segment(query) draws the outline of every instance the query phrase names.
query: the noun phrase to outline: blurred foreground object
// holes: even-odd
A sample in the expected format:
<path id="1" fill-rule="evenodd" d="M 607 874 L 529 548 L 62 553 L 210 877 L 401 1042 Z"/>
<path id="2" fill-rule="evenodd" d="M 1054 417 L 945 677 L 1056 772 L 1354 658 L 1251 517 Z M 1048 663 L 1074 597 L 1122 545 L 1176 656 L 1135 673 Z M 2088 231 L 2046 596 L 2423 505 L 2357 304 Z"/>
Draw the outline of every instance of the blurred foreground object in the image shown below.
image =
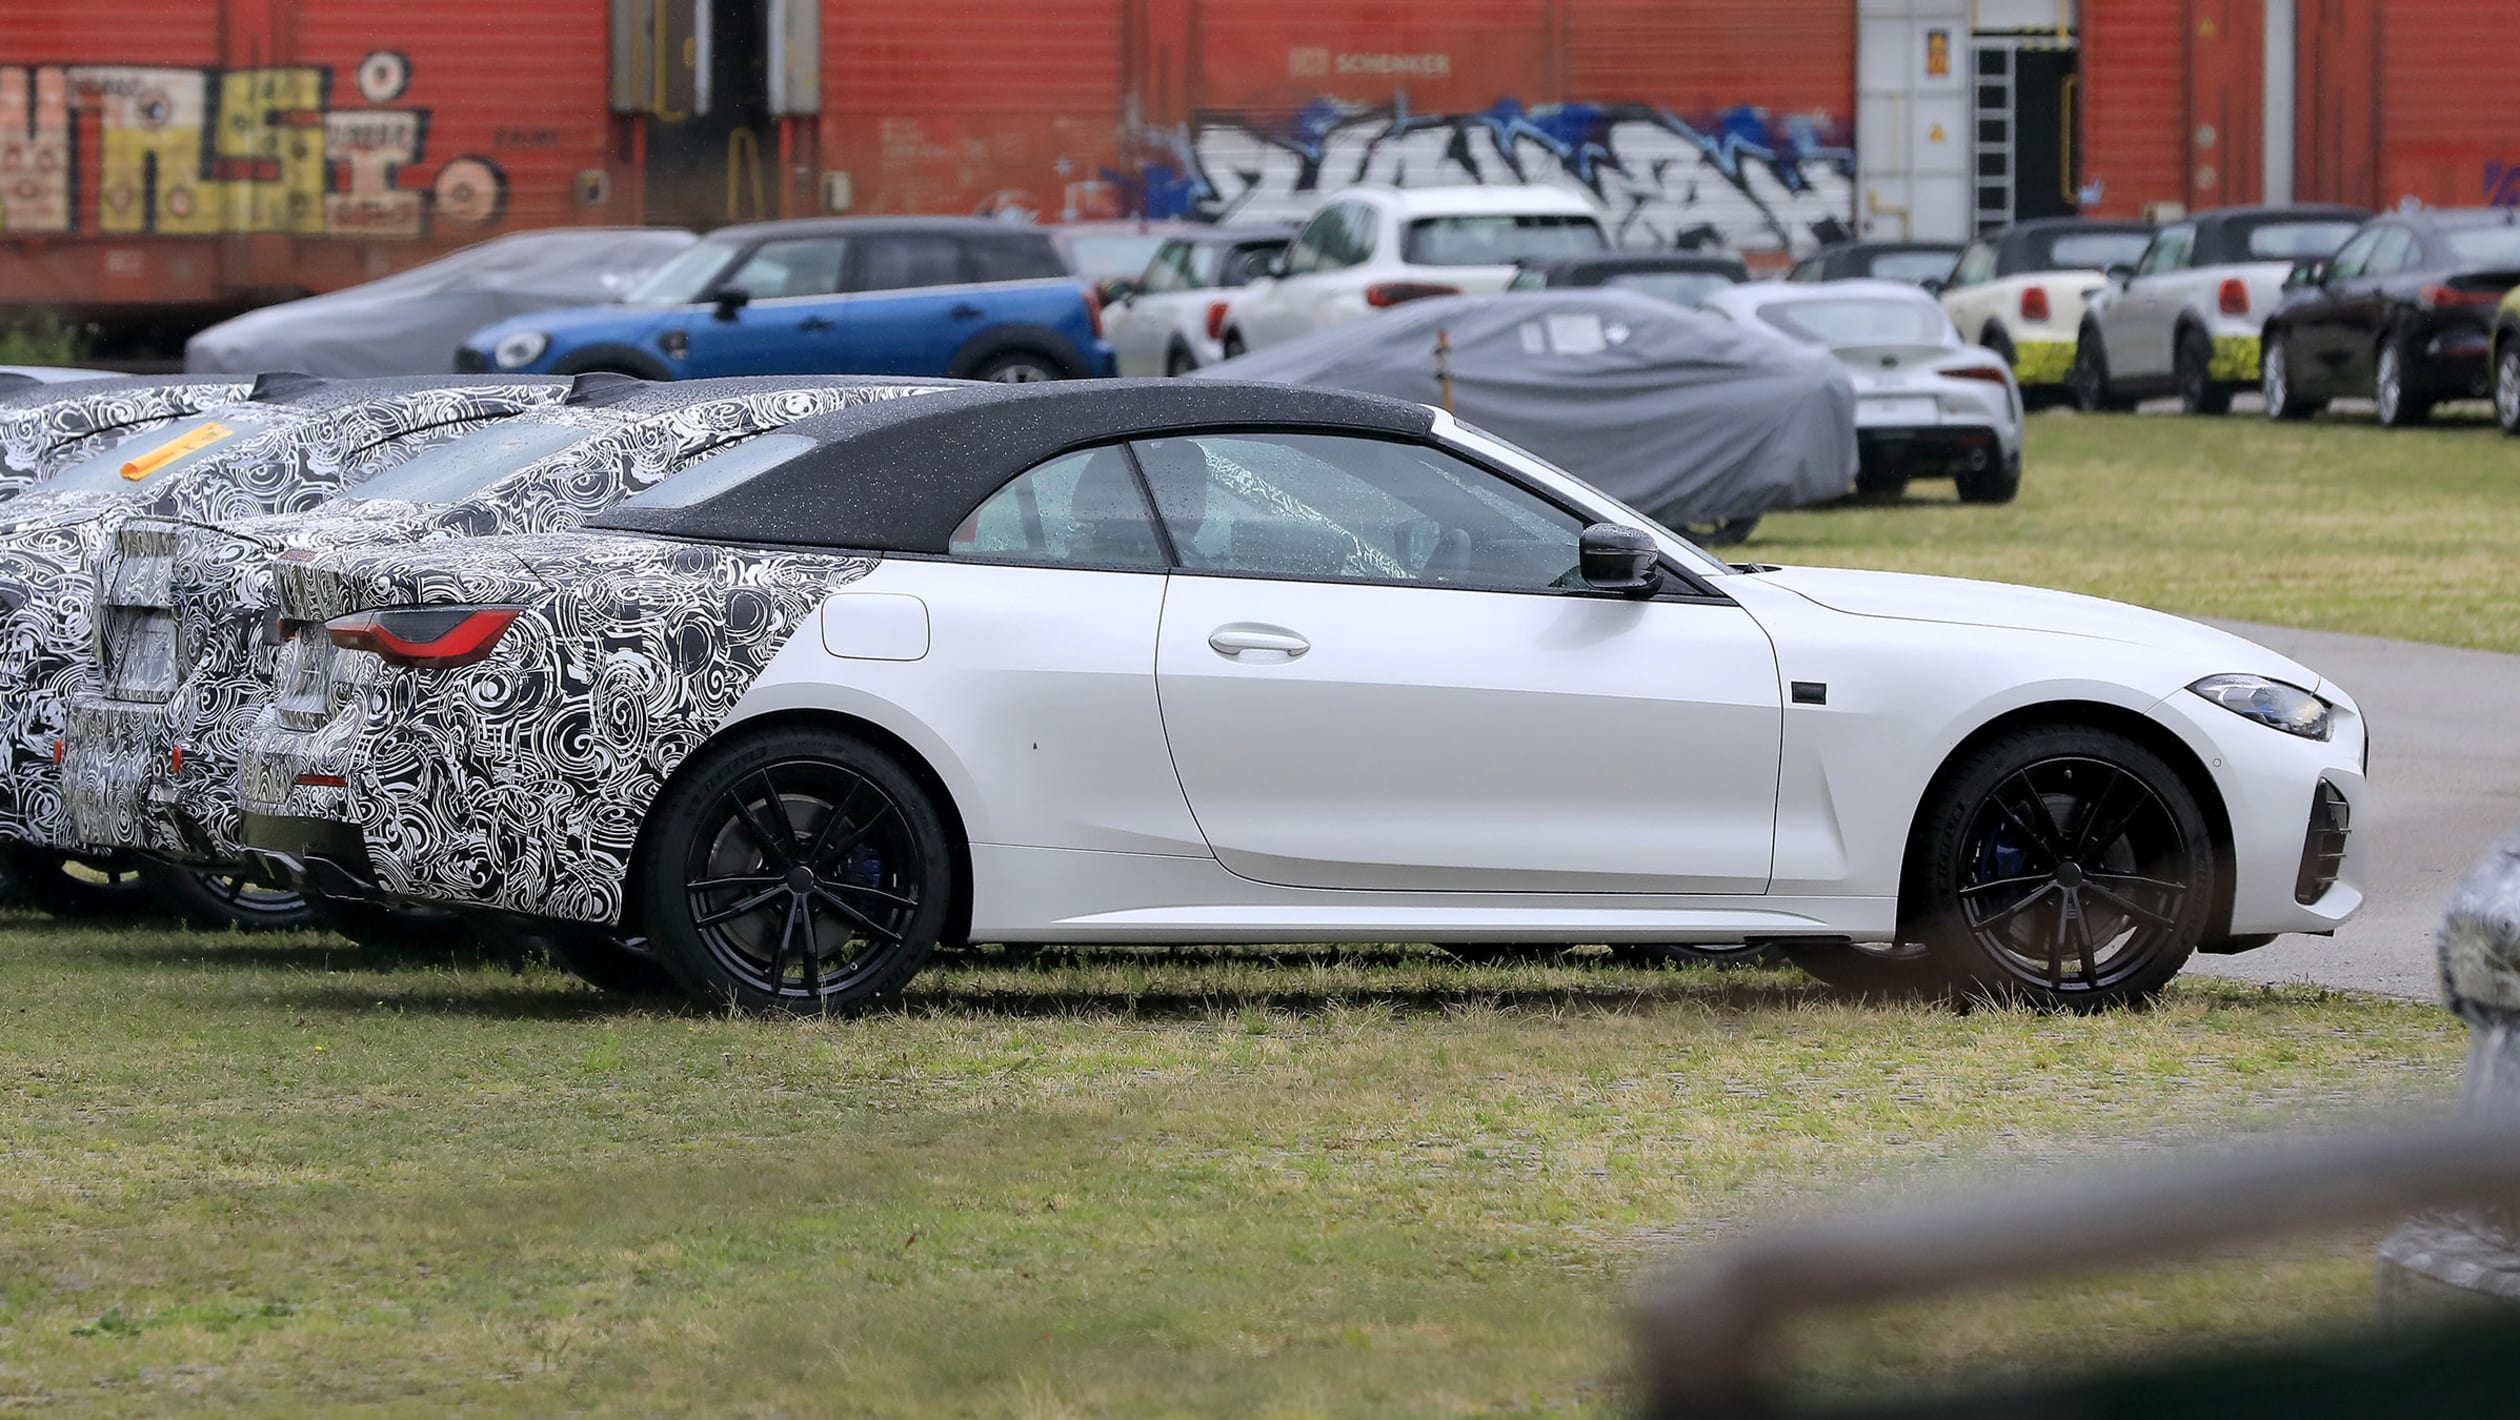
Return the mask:
<path id="1" fill-rule="evenodd" d="M 2310 1337 L 2286 1347 L 2176 1358 L 2039 1385 L 1864 1405 L 1795 1406 L 1781 1399 L 1766 1371 L 1787 1321 L 1818 1310 L 1888 1302 L 2197 1254 L 2292 1231 L 2520 1192 L 2520 1134 L 2501 1123 L 2470 1119 L 2416 1130 L 2360 1134 L 2042 1181 L 2014 1179 L 1936 1205 L 1765 1228 L 1694 1261 L 1651 1298 L 1643 1322 L 1644 1414 L 1653 1417 L 2093 1416 L 2338 1417 L 2503 1413 L 2509 1396 L 2508 1363 L 2520 1323 L 2503 1314 L 2468 1320 L 2457 1328 L 2356 1338 Z"/>
<path id="2" fill-rule="evenodd" d="M 2515 1044 L 2515 1024 L 2520 1024 L 2520 833 L 2490 849 L 2467 873 L 2454 892 L 2437 936 L 2446 1002 L 2472 1030 L 2465 1083 L 2465 1112 L 2479 1126 L 2520 1134 L 2520 1044 Z M 2393 1313 L 2423 1316 L 2520 1302 L 2520 1189 L 2506 1188 L 2487 1202 L 2426 1213 L 2407 1222 L 2385 1241 L 2379 1254 L 2383 1308 Z"/>
<path id="3" fill-rule="evenodd" d="M 480 327 L 521 314 L 616 301 L 637 279 L 697 241 L 693 233 L 673 228 L 556 228 L 497 237 L 377 281 L 246 313 L 199 332 L 186 345 L 185 367 L 189 372 L 246 373 L 283 369 L 336 378 L 445 372 L 465 337 Z"/>

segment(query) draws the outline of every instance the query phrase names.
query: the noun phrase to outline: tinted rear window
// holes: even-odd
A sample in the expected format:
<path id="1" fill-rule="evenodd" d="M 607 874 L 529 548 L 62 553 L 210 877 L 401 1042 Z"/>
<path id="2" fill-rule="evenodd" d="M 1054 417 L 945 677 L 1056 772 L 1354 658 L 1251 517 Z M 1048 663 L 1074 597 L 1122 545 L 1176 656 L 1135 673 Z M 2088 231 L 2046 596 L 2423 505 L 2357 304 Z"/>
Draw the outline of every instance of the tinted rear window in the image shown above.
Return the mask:
<path id="1" fill-rule="evenodd" d="M 623 510 L 683 508 L 725 492 L 815 446 L 813 439 L 794 434 L 769 433 L 718 446 L 715 450 L 685 466 L 645 492 L 621 505 Z"/>
<path id="2" fill-rule="evenodd" d="M 1038 234 L 1012 233 L 1006 235 L 965 239 L 964 248 L 971 280 L 981 282 L 1041 279 L 1069 274 L 1050 238 Z"/>
<path id="3" fill-rule="evenodd" d="M 2044 270 L 2106 270 L 2115 265 L 2134 265 L 2151 242 L 2152 232 L 2145 230 L 2118 232 L 2067 232 L 2055 234 L 2043 242 L 2035 241 L 2026 244 L 2030 249 L 2020 263 L 2007 268 L 2004 274 Z"/>
<path id="4" fill-rule="evenodd" d="M 1607 244 L 1598 222 L 1589 215 L 1488 214 L 1423 218 L 1408 223 L 1403 244 L 1404 259 L 1412 264 L 1436 266 L 1514 265 L 1602 251 Z"/>
<path id="5" fill-rule="evenodd" d="M 2332 255 L 2360 226 L 2360 222 L 2344 219 L 2270 222 L 2252 227 L 2247 234 L 2245 249 L 2250 260 L 2294 260 Z"/>
<path id="6" fill-rule="evenodd" d="M 498 479 L 590 435 L 592 431 L 576 426 L 525 421 L 506 421 L 424 450 L 403 464 L 343 495 L 358 500 L 395 500 L 434 504 L 454 503 L 479 491 Z"/>

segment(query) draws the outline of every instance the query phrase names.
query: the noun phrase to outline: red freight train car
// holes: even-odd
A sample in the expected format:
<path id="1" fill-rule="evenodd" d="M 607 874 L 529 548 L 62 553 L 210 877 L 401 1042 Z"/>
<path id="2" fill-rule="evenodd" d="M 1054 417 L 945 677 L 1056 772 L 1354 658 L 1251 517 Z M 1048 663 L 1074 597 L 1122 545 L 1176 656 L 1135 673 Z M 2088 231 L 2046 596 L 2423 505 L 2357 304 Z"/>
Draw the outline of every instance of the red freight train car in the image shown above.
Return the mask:
<path id="1" fill-rule="evenodd" d="M 1850 212 L 1853 33 L 1847 0 L 1779 0 L 1757 7 L 1646 0 L 1383 0 L 1364 6 L 1225 0 L 975 0 L 935 7 L 833 0 L 446 0 L 424 6 L 341 0 L 11 0 L 0 33 L 0 311 L 53 306 L 93 319 L 143 310 L 177 325 L 285 294 L 352 284 L 503 230 L 568 223 L 695 224 L 822 212 L 992 211 L 1058 218 L 1286 211 L 1355 178 L 1573 181 L 1601 195 L 1636 241 L 1706 230 L 1737 246 L 1778 248 L 1834 233 Z"/>

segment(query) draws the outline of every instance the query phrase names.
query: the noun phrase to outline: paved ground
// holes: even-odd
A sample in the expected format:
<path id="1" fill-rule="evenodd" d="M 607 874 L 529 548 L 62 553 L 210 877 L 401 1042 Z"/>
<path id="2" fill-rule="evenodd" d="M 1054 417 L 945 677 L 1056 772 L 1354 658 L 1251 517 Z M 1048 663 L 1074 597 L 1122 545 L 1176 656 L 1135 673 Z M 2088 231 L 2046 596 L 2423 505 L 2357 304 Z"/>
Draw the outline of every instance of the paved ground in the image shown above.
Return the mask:
<path id="1" fill-rule="evenodd" d="M 2430 935 L 2450 887 L 2485 847 L 2520 825 L 2520 657 L 2384 639 L 2243 623 L 2219 624 L 2290 656 L 2350 690 L 2371 724 L 2373 739 L 2371 794 L 2354 826 L 2355 848 L 2364 854 L 2369 901 L 2362 914 L 2333 938 L 2287 936 L 2255 952 L 2224 958 L 2199 957 L 2190 970 L 2260 981 L 2302 981 L 2413 996 L 2437 994 Z"/>

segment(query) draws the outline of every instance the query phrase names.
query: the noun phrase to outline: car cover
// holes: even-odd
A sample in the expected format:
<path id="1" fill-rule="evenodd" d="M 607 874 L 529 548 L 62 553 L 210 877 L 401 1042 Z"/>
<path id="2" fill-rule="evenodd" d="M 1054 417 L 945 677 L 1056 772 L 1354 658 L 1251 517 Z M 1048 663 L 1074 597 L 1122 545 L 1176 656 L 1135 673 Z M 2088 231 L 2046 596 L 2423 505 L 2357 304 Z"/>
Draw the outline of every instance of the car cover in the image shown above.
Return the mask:
<path id="1" fill-rule="evenodd" d="M 1835 358 L 1707 313 L 1617 290 L 1578 288 L 1425 299 L 1199 370 L 1192 377 L 1274 381 L 1383 394 L 1440 406 L 1446 402 L 1438 369 L 1439 334 L 1449 348 L 1450 408 L 1458 418 L 1539 454 L 1655 519 L 1674 525 L 1727 521 L 1838 497 L 1849 491 L 1857 457 L 1853 385 Z"/>
<path id="2" fill-rule="evenodd" d="M 639 277 L 697 240 L 681 229 L 568 228 L 511 234 L 467 247 L 441 259 L 374 282 L 246 313 L 196 334 L 185 348 L 187 371 L 250 373 L 283 368 L 332 378 L 445 373 L 464 338 L 483 325 L 539 310 L 613 302 Z"/>

